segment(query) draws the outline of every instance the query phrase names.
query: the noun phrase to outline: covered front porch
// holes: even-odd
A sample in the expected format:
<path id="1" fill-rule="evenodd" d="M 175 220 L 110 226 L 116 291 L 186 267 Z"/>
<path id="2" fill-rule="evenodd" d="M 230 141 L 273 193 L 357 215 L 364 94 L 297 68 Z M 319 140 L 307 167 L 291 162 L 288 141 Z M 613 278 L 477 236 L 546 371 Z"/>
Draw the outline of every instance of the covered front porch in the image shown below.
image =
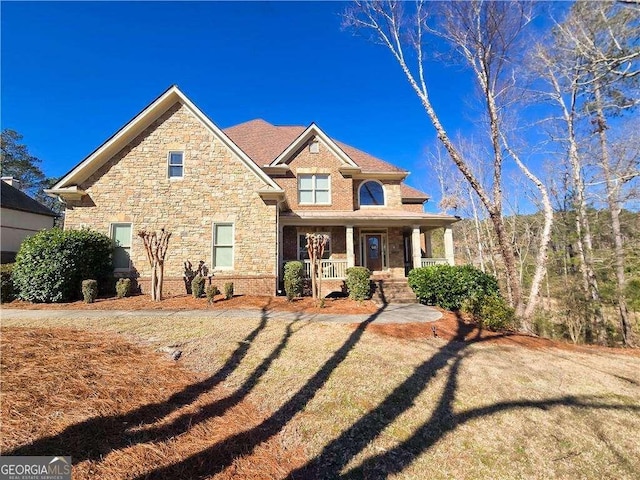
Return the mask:
<path id="1" fill-rule="evenodd" d="M 294 260 L 304 261 L 306 274 L 310 275 L 310 264 L 306 250 L 306 233 L 322 233 L 328 235 L 330 240 L 322 262 L 322 278 L 328 280 L 345 280 L 347 267 L 363 266 L 369 269 L 375 278 L 405 278 L 411 269 L 425 266 L 454 263 L 454 247 L 451 225 L 458 218 L 447 216 L 420 215 L 403 212 L 402 218 L 391 218 L 381 215 L 365 220 L 361 215 L 348 218 L 318 218 L 310 214 L 281 214 L 279 229 L 279 271 L 283 272 L 284 263 Z M 441 251 L 444 256 L 433 257 L 432 236 L 437 229 L 442 229 L 443 241 Z"/>

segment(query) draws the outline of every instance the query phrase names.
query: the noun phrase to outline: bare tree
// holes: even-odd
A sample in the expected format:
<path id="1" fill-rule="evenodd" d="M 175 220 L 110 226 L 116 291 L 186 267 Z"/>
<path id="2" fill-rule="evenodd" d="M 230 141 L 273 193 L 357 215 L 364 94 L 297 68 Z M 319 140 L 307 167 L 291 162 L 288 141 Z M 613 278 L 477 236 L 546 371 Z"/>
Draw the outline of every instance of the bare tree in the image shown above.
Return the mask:
<path id="1" fill-rule="evenodd" d="M 164 276 L 164 263 L 169 241 L 171 234 L 162 228 L 159 236 L 155 231 L 151 231 L 142 230 L 138 232 L 138 236 L 143 240 L 148 260 L 151 267 L 151 296 L 153 301 L 161 301 Z"/>
<path id="2" fill-rule="evenodd" d="M 401 1 L 372 2 L 358 1 L 345 14 L 345 26 L 372 31 L 375 38 L 389 49 L 400 66 L 413 90 L 419 98 L 440 140 L 454 163 L 480 200 L 490 218 L 504 264 L 508 294 L 519 315 L 524 317 L 524 330 L 531 330 L 529 316 L 537 300 L 537 292 L 544 274 L 544 263 L 549 236 L 543 237 L 539 250 L 540 270 L 529 296 L 529 308 L 525 309 L 513 251 L 503 219 L 503 190 L 502 179 L 505 151 L 548 200 L 545 187 L 529 170 L 515 153 L 507 139 L 504 117 L 504 111 L 514 99 L 509 97 L 515 87 L 512 67 L 522 34 L 531 19 L 529 4 L 522 2 L 496 2 L 480 1 L 458 2 L 431 2 L 417 1 L 412 15 L 406 15 Z M 445 39 L 472 73 L 480 93 L 488 125 L 487 143 L 490 147 L 492 166 L 491 185 L 485 187 L 473 170 L 468 159 L 454 142 L 442 122 L 431 101 L 428 88 L 425 52 L 438 49 L 437 41 L 429 43 L 435 36 Z M 544 209 L 549 233 L 553 217 L 552 209 Z M 409 64 L 413 55 L 416 60 L 414 69 Z M 428 23 L 433 19 L 438 25 L 432 28 Z"/>
<path id="3" fill-rule="evenodd" d="M 311 265 L 312 297 L 315 299 L 322 298 L 322 279 L 323 275 L 322 260 L 325 249 L 329 241 L 329 236 L 324 234 L 312 233 L 308 233 L 306 236 L 306 247 L 310 259 Z"/>
<path id="4" fill-rule="evenodd" d="M 541 50 L 538 56 L 549 70 L 547 76 L 553 87 L 553 95 L 560 105 L 568 128 L 570 143 L 569 157 L 573 165 L 578 202 L 580 221 L 576 224 L 579 234 L 581 228 L 585 229 L 583 260 L 585 264 L 584 281 L 591 290 L 593 300 L 600 301 L 595 276 L 589 265 L 591 240 L 585 213 L 584 184 L 579 173 L 580 164 L 575 129 L 575 121 L 579 96 L 583 99 L 579 106 L 590 122 L 597 140 L 597 156 L 590 152 L 603 177 L 607 205 L 610 212 L 615 254 L 616 296 L 624 344 L 632 344 L 632 331 L 625 296 L 626 279 L 624 270 L 625 256 L 620 222 L 621 202 L 621 185 L 638 175 L 637 170 L 611 157 L 611 146 L 608 131 L 610 127 L 609 115 L 617 115 L 636 106 L 639 101 L 638 78 L 640 74 L 640 47 L 637 40 L 640 36 L 640 11 L 637 7 L 611 2 L 576 2 L 565 20 L 557 25 L 553 55 Z M 564 63 L 561 69 L 554 68 L 560 59 Z M 565 95 L 569 98 L 569 107 L 565 101 Z"/>

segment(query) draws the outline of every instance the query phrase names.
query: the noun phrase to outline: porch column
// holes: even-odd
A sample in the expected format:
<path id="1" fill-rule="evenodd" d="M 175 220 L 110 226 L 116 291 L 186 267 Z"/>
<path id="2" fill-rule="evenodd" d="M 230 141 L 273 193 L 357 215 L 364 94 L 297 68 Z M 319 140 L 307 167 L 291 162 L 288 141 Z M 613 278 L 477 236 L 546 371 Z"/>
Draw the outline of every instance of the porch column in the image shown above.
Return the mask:
<path id="1" fill-rule="evenodd" d="M 414 225 L 412 228 L 412 248 L 413 268 L 421 268 L 421 255 L 420 232 L 420 227 Z"/>
<path id="2" fill-rule="evenodd" d="M 444 243 L 445 257 L 450 265 L 455 265 L 454 256 L 454 247 L 452 229 L 449 225 L 448 227 L 445 227 L 444 234 Z"/>
<path id="3" fill-rule="evenodd" d="M 353 226 L 348 225 L 346 228 L 346 248 L 347 268 L 354 267 L 355 265 L 354 242 L 354 235 Z"/>
<path id="4" fill-rule="evenodd" d="M 281 279 L 282 270 L 283 254 L 284 247 L 283 246 L 283 238 L 284 240 L 283 231 L 283 226 L 279 222 L 278 226 L 278 230 L 277 235 L 278 235 L 277 242 L 278 249 L 277 256 L 277 275 L 278 279 Z"/>
<path id="5" fill-rule="evenodd" d="M 433 257 L 432 252 L 432 232 L 431 230 L 427 230 L 424 234 L 425 238 L 425 254 L 427 258 L 431 258 Z"/>

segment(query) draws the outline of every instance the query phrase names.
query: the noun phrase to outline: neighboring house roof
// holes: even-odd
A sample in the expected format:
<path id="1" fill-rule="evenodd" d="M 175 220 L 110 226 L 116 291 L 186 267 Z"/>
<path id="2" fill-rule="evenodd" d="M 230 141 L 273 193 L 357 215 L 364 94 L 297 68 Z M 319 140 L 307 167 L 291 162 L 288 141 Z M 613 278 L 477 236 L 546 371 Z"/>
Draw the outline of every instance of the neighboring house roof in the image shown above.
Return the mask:
<path id="1" fill-rule="evenodd" d="M 2 208 L 6 208 L 52 217 L 57 217 L 58 215 L 54 212 L 18 189 L 3 181 L 0 184 L 1 198 L 0 203 Z"/>

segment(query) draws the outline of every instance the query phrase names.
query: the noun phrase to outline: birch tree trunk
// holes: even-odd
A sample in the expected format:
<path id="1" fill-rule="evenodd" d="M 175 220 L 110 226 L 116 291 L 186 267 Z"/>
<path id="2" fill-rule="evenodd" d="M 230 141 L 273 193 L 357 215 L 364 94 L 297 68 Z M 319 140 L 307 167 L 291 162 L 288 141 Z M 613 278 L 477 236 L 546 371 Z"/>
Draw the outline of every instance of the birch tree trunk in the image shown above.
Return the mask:
<path id="1" fill-rule="evenodd" d="M 594 85 L 595 110 L 597 123 L 597 132 L 600 145 L 601 165 L 605 182 L 607 203 L 610 211 L 614 243 L 614 259 L 617 288 L 616 297 L 624 346 L 633 345 L 632 330 L 625 295 L 626 281 L 624 269 L 625 257 L 619 216 L 621 211 L 618 182 L 614 179 L 610 168 L 611 166 L 606 132 L 607 124 L 603 109 L 603 101 L 600 82 L 596 81 Z"/>

